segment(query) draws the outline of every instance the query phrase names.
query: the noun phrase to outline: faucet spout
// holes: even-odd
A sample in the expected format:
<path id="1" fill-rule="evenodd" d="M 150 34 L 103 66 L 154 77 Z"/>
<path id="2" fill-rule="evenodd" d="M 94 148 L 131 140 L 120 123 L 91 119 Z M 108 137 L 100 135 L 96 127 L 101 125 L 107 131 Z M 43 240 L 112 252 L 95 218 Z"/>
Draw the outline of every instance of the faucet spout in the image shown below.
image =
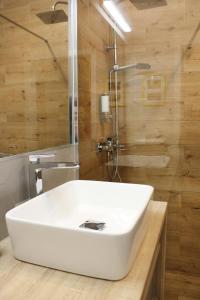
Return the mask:
<path id="1" fill-rule="evenodd" d="M 79 169 L 80 166 L 79 163 L 73 162 L 32 162 L 32 165 L 34 169 L 42 169 L 40 170 L 45 169 Z"/>
<path id="2" fill-rule="evenodd" d="M 55 154 L 49 153 L 51 154 L 41 154 L 31 155 L 29 156 L 30 168 L 30 172 L 31 170 L 33 174 L 34 172 L 34 177 L 33 175 L 35 181 L 34 183 L 36 192 L 36 196 L 41 194 L 44 192 L 43 187 L 43 170 L 52 169 L 52 170 L 59 169 L 78 169 L 80 168 L 80 164 L 77 162 L 56 162 L 52 161 L 44 162 L 46 161 L 41 162 L 41 158 L 46 158 L 55 157 Z"/>

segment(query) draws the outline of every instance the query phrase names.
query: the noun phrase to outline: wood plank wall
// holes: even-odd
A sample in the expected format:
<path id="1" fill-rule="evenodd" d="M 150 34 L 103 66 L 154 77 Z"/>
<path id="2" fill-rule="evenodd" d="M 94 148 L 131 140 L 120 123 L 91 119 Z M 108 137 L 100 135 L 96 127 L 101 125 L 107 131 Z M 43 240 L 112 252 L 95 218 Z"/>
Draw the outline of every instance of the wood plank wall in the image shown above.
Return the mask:
<path id="1" fill-rule="evenodd" d="M 105 180 L 107 176 L 105 168 L 106 154 L 96 152 L 96 143 L 107 137 L 111 134 L 111 126 L 110 122 L 100 123 L 99 104 L 99 99 L 100 95 L 108 92 L 108 77 L 110 65 L 109 53 L 105 50 L 109 42 L 110 31 L 109 27 L 96 10 L 93 5 L 94 1 L 86 0 L 80 0 L 78 3 L 78 56 L 79 78 L 79 140 L 79 146 L 80 162 L 81 166 L 80 171 L 80 178 L 84 179 Z"/>
<path id="2" fill-rule="evenodd" d="M 123 54 L 120 64 L 139 62 L 146 62 L 152 65 L 152 69 L 147 72 L 130 70 L 126 72 L 125 87 L 125 105 L 124 112 L 126 122 L 120 133 L 121 139 L 126 145 L 126 151 L 122 155 L 130 155 L 129 162 L 133 163 L 133 167 L 121 167 L 122 182 L 142 183 L 151 185 L 155 187 L 155 200 L 168 201 L 169 205 L 168 218 L 166 274 L 166 300 L 189 300 L 200 299 L 200 162 L 200 31 L 200 1 L 192 0 L 167 0 L 168 6 L 147 10 L 137 11 L 128 0 L 123 2 L 124 13 L 128 14 L 129 20 L 134 26 L 134 30 L 128 37 L 128 42 L 125 47 L 120 49 Z M 159 168 L 159 161 L 150 167 L 147 162 L 140 166 L 134 166 L 134 161 L 136 157 L 141 160 L 155 158 L 166 161 L 165 166 Z"/>
<path id="3" fill-rule="evenodd" d="M 67 46 L 68 35 L 67 23 L 52 24 L 48 25 L 43 24 L 36 14 L 42 12 L 50 10 L 53 2 L 49 0 L 1 0 L 0 3 L 0 152 L 15 154 L 55 146 L 62 144 L 66 144 L 68 140 L 68 98 L 67 65 L 68 53 Z M 21 25 L 39 35 L 48 42 L 45 41 L 33 35 L 4 19 L 2 15 Z M 67 6 L 63 6 L 63 9 L 67 10 Z"/>

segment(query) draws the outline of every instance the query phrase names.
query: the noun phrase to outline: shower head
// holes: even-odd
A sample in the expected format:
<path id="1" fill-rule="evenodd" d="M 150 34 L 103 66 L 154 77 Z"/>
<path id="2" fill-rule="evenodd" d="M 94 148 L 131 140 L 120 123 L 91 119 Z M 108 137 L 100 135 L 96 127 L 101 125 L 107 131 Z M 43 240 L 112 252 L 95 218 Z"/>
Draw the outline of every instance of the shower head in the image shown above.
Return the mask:
<path id="1" fill-rule="evenodd" d="M 113 67 L 113 71 L 115 72 L 122 71 L 133 68 L 141 70 L 147 70 L 151 69 L 151 66 L 149 64 L 145 63 L 138 63 L 136 64 L 132 64 L 123 66 L 115 65 Z"/>
<path id="2" fill-rule="evenodd" d="M 37 16 L 41 19 L 43 23 L 48 24 L 53 24 L 57 23 L 66 22 L 68 21 L 68 17 L 64 11 L 65 10 L 56 10 L 57 5 L 59 4 L 63 4 L 67 5 L 69 3 L 65 1 L 56 1 L 52 7 L 52 9 L 51 11 L 41 12 L 43 13 L 38 13 Z"/>
<path id="3" fill-rule="evenodd" d="M 138 10 L 148 9 L 160 7 L 168 5 L 167 4 L 166 0 L 130 0 L 135 6 Z"/>

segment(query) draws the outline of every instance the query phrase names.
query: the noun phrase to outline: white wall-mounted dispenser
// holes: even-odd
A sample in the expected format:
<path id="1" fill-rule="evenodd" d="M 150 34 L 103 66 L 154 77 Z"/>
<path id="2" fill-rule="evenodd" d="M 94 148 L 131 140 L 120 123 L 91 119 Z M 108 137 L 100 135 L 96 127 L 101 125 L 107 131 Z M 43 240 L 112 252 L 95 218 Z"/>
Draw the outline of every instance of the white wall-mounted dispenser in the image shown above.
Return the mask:
<path id="1" fill-rule="evenodd" d="M 101 121 L 107 120 L 111 119 L 110 104 L 110 95 L 108 94 L 104 94 L 100 96 L 100 117 Z"/>

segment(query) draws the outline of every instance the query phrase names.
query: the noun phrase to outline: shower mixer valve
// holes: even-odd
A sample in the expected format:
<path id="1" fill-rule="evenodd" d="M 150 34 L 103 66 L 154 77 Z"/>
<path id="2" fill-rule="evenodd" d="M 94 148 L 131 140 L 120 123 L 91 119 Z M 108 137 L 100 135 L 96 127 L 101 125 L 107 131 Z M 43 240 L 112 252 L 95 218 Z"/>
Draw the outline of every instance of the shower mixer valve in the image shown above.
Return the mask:
<path id="1" fill-rule="evenodd" d="M 108 137 L 106 140 L 101 142 L 97 143 L 97 151 L 100 152 L 106 151 L 107 152 L 115 152 L 117 150 L 121 150 L 119 151 L 125 150 L 125 146 L 122 144 L 116 143 L 113 138 L 114 137 Z"/>
<path id="2" fill-rule="evenodd" d="M 104 151 L 109 152 L 113 152 L 114 148 L 113 147 L 113 139 L 111 138 L 107 138 L 107 140 L 97 143 L 97 151 L 100 152 Z"/>

